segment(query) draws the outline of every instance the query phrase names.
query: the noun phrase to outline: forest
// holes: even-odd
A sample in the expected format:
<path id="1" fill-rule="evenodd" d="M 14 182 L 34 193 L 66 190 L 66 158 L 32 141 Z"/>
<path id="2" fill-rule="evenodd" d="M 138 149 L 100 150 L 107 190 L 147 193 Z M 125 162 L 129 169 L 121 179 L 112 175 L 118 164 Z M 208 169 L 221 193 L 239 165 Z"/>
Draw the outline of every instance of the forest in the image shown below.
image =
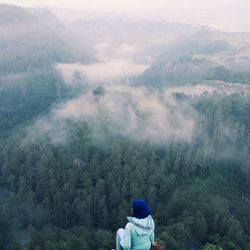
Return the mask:
<path id="1" fill-rule="evenodd" d="M 160 145 L 147 141 L 139 142 L 130 138 L 114 135 L 109 131 L 104 138 L 95 140 L 88 120 L 77 124 L 70 124 L 69 141 L 64 145 L 50 145 L 49 138 L 45 137 L 31 143 L 22 143 L 24 132 L 19 131 L 7 138 L 1 139 L 1 198 L 3 202 L 1 208 L 2 248 L 11 249 L 23 249 L 16 241 L 9 243 L 13 236 L 23 242 L 29 241 L 27 249 L 63 249 L 94 249 L 111 248 L 114 244 L 114 231 L 126 223 L 126 217 L 129 213 L 131 197 L 144 197 L 150 204 L 157 226 L 157 240 L 168 249 L 198 249 L 208 243 L 218 245 L 226 249 L 249 249 L 249 210 L 248 199 L 250 190 L 249 175 L 249 99 L 237 95 L 224 97 L 214 95 L 191 100 L 198 113 L 197 119 L 199 123 L 191 143 L 173 142 L 168 144 Z M 225 123 L 230 128 L 231 133 L 225 130 Z"/>
<path id="2" fill-rule="evenodd" d="M 192 34 L 187 40 L 172 44 L 172 50 L 167 48 L 160 59 L 141 74 L 132 75 L 128 78 L 110 79 L 105 75 L 105 83 L 83 75 L 85 68 L 81 66 L 67 79 L 62 69 L 58 70 L 56 64 L 69 64 L 75 62 L 91 64 L 95 58 L 72 45 L 65 34 L 69 31 L 55 21 L 51 12 L 40 12 L 12 6 L 0 5 L 0 25 L 15 25 L 15 18 L 11 19 L 9 13 L 25 23 L 37 22 L 42 40 L 37 39 L 36 35 L 25 28 L 22 32 L 28 32 L 32 36 L 19 43 L 6 32 L 0 39 L 0 229 L 0 250 L 70 250 L 113 249 L 115 245 L 115 233 L 118 228 L 124 227 L 130 214 L 130 203 L 133 198 L 143 198 L 149 203 L 156 226 L 156 240 L 164 250 L 207 250 L 211 249 L 238 250 L 250 250 L 250 101 L 249 80 L 250 72 L 242 66 L 240 71 L 231 71 L 232 63 L 250 62 L 248 57 L 232 59 L 219 66 L 213 63 L 217 53 L 228 53 L 228 47 L 223 39 L 233 34 L 221 34 L 223 42 L 213 41 L 203 46 L 204 41 L 196 40 L 197 36 L 218 36 L 218 33 L 201 29 L 197 34 L 193 27 L 189 27 Z M 54 20 L 53 27 L 48 28 L 38 17 L 44 15 Z M 195 92 L 195 87 L 205 85 L 200 94 Z M 178 59 L 170 59 L 174 50 L 178 51 Z M 206 54 L 206 59 L 197 59 L 199 53 Z M 94 62 L 95 70 L 104 65 Z M 201 42 L 196 51 L 192 49 L 197 42 Z M 109 71 L 108 62 L 103 71 Z M 187 85 L 192 91 L 187 92 Z"/>

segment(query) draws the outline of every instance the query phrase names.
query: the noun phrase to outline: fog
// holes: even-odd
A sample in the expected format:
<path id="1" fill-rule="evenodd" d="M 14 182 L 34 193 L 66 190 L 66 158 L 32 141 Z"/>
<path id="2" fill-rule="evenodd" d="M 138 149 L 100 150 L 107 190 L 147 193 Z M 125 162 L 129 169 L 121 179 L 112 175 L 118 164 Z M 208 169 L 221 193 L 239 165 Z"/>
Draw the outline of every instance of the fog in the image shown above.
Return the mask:
<path id="1" fill-rule="evenodd" d="M 249 122 L 250 92 L 250 31 L 250 16 L 250 3 L 245 0 L 192 0 L 188 1 L 178 0 L 126 0 L 74 0 L 70 1 L 6 0 L 4 5 L 0 4 L 0 230 L 0 249 L 59 249 L 63 246 L 73 249 L 86 249 L 113 248 L 115 228 L 123 223 L 132 196 L 143 197 L 152 205 L 153 215 L 158 223 L 157 238 L 164 249 L 205 249 L 209 242 L 225 249 L 238 245 L 243 249 L 249 249 L 249 209 L 247 202 L 250 198 L 249 156 L 250 134 Z M 183 237 L 175 235 L 177 229 Z M 207 203 L 214 198 L 218 202 Z M 232 232 L 240 237 L 232 238 Z"/>
<path id="2" fill-rule="evenodd" d="M 135 54 L 137 49 L 133 46 L 128 44 L 123 44 L 118 47 L 114 47 L 109 43 L 102 42 L 96 45 L 95 50 L 96 56 L 99 60 L 97 63 L 85 65 L 79 63 L 71 64 L 58 64 L 57 67 L 63 76 L 66 82 L 72 82 L 75 73 L 77 72 L 81 74 L 88 82 L 93 83 L 98 82 L 107 83 L 111 81 L 130 77 L 135 76 L 142 74 L 145 69 L 149 67 L 149 65 L 139 64 L 135 63 L 133 57 Z"/>
<path id="3" fill-rule="evenodd" d="M 99 82 L 103 80 L 107 81 L 108 80 L 117 79 L 121 78 L 134 76 L 139 75 L 149 66 L 145 65 L 138 65 L 129 60 L 112 60 L 105 63 L 99 63 L 90 65 L 72 64 L 62 64 L 58 65 L 58 67 L 62 73 L 66 80 L 72 81 L 74 73 L 76 72 L 80 72 L 81 73 L 85 76 L 88 81 L 95 82 Z"/>
<path id="4" fill-rule="evenodd" d="M 120 0 L 109 0 L 104 2 L 96 0 L 87 0 L 81 1 L 77 0 L 69 1 L 64 0 L 64 1 L 55 0 L 51 1 L 25 0 L 21 2 L 16 0 L 6 0 L 5 3 L 27 6 L 46 7 L 57 7 L 75 9 L 82 9 L 102 12 L 106 12 L 125 15 L 131 17 L 137 17 L 151 19 L 163 19 L 171 21 L 180 22 L 193 23 L 213 26 L 220 29 L 231 31 L 250 31 L 250 16 L 249 18 L 250 4 L 248 0 L 221 0 L 217 1 L 213 0 L 208 1 L 208 0 L 201 1 L 195 0 L 184 1 L 180 0 L 174 1 L 154 0 L 143 1 L 145 0 L 130 0 L 126 1 Z"/>
<path id="5" fill-rule="evenodd" d="M 240 94 L 244 91 L 250 95 L 250 87 L 238 84 L 224 86 L 199 84 L 195 86 L 169 87 L 160 91 L 157 90 L 153 91 L 143 87 L 136 87 L 115 82 L 103 86 L 99 92 L 100 87 L 92 83 L 80 96 L 59 104 L 52 109 L 49 114 L 38 119 L 32 126 L 27 128 L 27 136 L 23 143 L 32 143 L 39 139 L 45 137 L 49 139 L 50 143 L 57 145 L 66 144 L 71 140 L 70 135 L 73 124 L 77 125 L 86 123 L 91 127 L 92 139 L 99 144 L 109 135 L 113 135 L 124 136 L 142 142 L 148 141 L 158 144 L 167 144 L 173 142 L 191 142 L 196 134 L 197 112 L 193 109 L 191 100 L 181 101 L 176 100 L 175 94 L 180 93 L 193 98 L 200 98 L 204 95 L 212 95 L 215 93 L 222 95 Z M 231 129 L 225 127 L 227 130 L 232 132 Z M 94 94 L 96 90 L 99 94 Z"/>
<path id="6" fill-rule="evenodd" d="M 112 133 L 130 137 L 140 140 L 148 140 L 159 143 L 164 143 L 174 141 L 191 141 L 196 125 L 195 117 L 196 115 L 189 102 L 177 102 L 173 94 L 180 93 L 193 97 L 214 93 L 225 94 L 240 93 L 245 86 L 237 85 L 231 86 L 218 81 L 209 84 L 203 80 L 203 76 L 213 67 L 230 65 L 239 68 L 243 61 L 249 62 L 248 57 L 242 57 L 239 51 L 249 45 L 249 35 L 231 34 L 205 29 L 198 28 L 191 25 L 149 21 L 142 22 L 113 15 L 107 25 L 107 29 L 102 29 L 99 17 L 94 17 L 95 21 L 91 22 L 82 20 L 70 24 L 56 21 L 56 32 L 51 28 L 52 33 L 46 33 L 49 38 L 53 32 L 57 35 L 53 43 L 53 49 L 57 47 L 57 39 L 63 37 L 62 44 L 66 43 L 73 52 L 69 58 L 60 63 L 57 59 L 53 64 L 67 85 L 72 85 L 77 74 L 81 77 L 85 88 L 83 92 L 78 92 L 77 97 L 55 104 L 48 114 L 38 120 L 35 124 L 31 133 L 33 137 L 46 135 L 50 137 L 53 143 L 65 143 L 68 139 L 68 121 L 75 122 L 91 122 L 96 138 L 101 138 L 103 125 Z M 175 3 L 157 1 L 148 3 L 143 10 L 146 14 L 149 7 L 165 9 L 169 8 L 179 13 L 185 12 L 187 18 L 190 11 L 195 11 L 207 5 L 207 11 L 211 10 L 210 7 L 220 7 L 230 3 L 225 1 L 208 3 L 201 6 L 200 2 L 194 1 L 188 4 L 179 2 Z M 138 86 L 132 77 L 141 76 L 148 68 L 152 69 L 152 76 L 163 75 L 166 71 L 172 78 L 171 85 L 160 90 L 152 89 L 157 79 L 149 78 L 151 86 Z M 85 63 L 74 56 L 75 43 L 71 43 L 74 39 L 85 48 L 86 43 L 90 44 L 93 60 Z M 95 11 L 104 11 L 106 7 L 100 3 L 99 8 L 94 8 L 95 2 L 84 2 L 78 3 L 73 1 L 71 7 L 85 8 L 89 7 Z M 125 12 L 143 3 L 139 1 L 135 3 L 129 2 L 123 2 Z M 42 2 L 45 5 L 59 7 L 67 7 L 67 3 L 63 4 Z M 182 75 L 183 86 L 175 87 L 175 81 Z M 115 13 L 119 13 L 117 3 L 110 1 Z M 41 13 L 32 10 L 28 13 L 39 14 L 39 24 L 43 22 Z M 54 20 L 53 13 L 45 13 L 49 20 Z M 10 74 L 11 78 L 18 82 L 19 75 Z M 3 33 L 8 37 L 11 32 L 6 28 Z M 29 2 L 30 6 L 37 6 L 36 2 Z M 24 32 L 29 25 L 24 22 Z M 19 28 L 15 21 L 12 26 Z M 43 27 L 43 32 L 47 32 L 47 28 Z M 157 62 L 164 66 L 158 67 Z M 195 86 L 190 83 L 197 81 Z M 109 18 L 108 14 L 103 20 Z M 153 55 L 156 50 L 157 57 Z M 112 24 L 117 20 L 117 25 Z M 73 38 L 67 39 L 72 34 Z M 101 85 L 103 89 L 98 90 Z M 71 86 L 73 89 L 78 86 Z M 23 6 L 28 4 L 23 2 Z M 162 72 L 157 70 L 162 68 Z M 157 13 L 161 14 L 160 9 Z M 142 13 L 137 12 L 138 16 Z M 64 38 L 63 33 L 67 34 Z M 85 29 L 90 26 L 89 30 Z"/>
<path id="7" fill-rule="evenodd" d="M 167 143 L 173 141 L 191 141 L 195 126 L 195 122 L 194 118 L 195 112 L 188 104 L 178 103 L 170 92 L 153 92 L 141 87 L 137 88 L 121 85 L 112 86 L 106 87 L 104 95 L 100 96 L 93 95 L 92 91 L 83 94 L 79 97 L 64 103 L 60 104 L 52 110 L 49 116 L 39 119 L 31 130 L 29 128 L 29 135 L 27 139 L 31 138 L 35 141 L 38 137 L 45 136 L 49 137 L 52 143 L 66 143 L 69 135 L 68 121 L 78 124 L 84 121 L 90 123 L 95 138 L 99 140 L 103 139 L 108 130 L 110 134 L 125 136 L 141 141 L 150 141 L 156 143 Z"/>

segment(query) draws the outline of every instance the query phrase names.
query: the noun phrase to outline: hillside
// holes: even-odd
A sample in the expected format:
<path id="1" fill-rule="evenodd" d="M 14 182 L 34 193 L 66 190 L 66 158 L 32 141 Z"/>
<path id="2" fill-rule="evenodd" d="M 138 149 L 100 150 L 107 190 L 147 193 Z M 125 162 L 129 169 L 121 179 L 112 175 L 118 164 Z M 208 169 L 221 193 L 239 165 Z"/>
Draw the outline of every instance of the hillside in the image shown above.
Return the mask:
<path id="1" fill-rule="evenodd" d="M 195 84 L 199 83 L 205 80 L 219 80 L 227 82 L 231 82 L 250 83 L 250 73 L 249 68 L 250 62 L 250 58 L 247 53 L 250 42 L 250 34 L 246 33 L 228 33 L 210 30 L 207 28 L 202 28 L 202 29 L 190 37 L 178 39 L 168 46 L 168 51 L 160 56 L 157 62 L 150 67 L 138 81 L 139 82 L 148 86 L 152 84 L 156 87 L 172 85 Z"/>
<path id="2" fill-rule="evenodd" d="M 155 224 L 155 237 L 164 250 L 211 250 L 209 246 L 225 250 L 250 250 L 250 158 L 250 82 L 249 33 L 228 33 L 194 25 L 162 21 L 125 18 L 119 15 L 101 14 L 84 11 L 65 10 L 66 22 L 59 13 L 54 14 L 53 10 L 0 5 L 0 250 L 98 250 L 113 249 L 115 245 L 115 234 L 118 228 L 124 227 L 131 212 L 131 199 L 144 198 L 149 205 Z"/>
<path id="3" fill-rule="evenodd" d="M 1 119 L 0 126 L 2 131 L 9 130 L 20 124 L 41 113 L 48 111 L 49 107 L 55 102 L 66 96 L 66 87 L 60 74 L 56 71 L 55 66 L 58 63 L 62 63 L 71 62 L 76 60 L 83 61 L 90 60 L 86 52 L 86 48 L 82 48 L 81 52 L 72 46 L 69 39 L 71 33 L 64 26 L 49 10 L 43 9 L 31 9 L 2 4 L 0 6 L 0 110 L 0 115 Z"/>
<path id="4" fill-rule="evenodd" d="M 166 46 L 178 38 L 194 34 L 199 28 L 199 26 L 181 23 L 177 23 L 162 21 L 152 21 L 148 20 L 127 18 L 122 16 L 114 16 L 110 15 L 104 16 L 98 16 L 96 17 L 91 15 L 87 12 L 81 11 L 71 13 L 70 18 L 67 18 L 68 22 L 65 23 L 73 30 L 85 41 L 91 46 L 100 43 L 112 43 L 112 46 L 116 46 L 120 44 L 128 44 L 133 46 L 137 49 L 135 57 L 137 61 L 145 63 L 151 63 L 166 50 Z M 60 14 L 60 10 L 54 12 L 58 15 L 56 16 L 63 18 L 64 15 Z"/>

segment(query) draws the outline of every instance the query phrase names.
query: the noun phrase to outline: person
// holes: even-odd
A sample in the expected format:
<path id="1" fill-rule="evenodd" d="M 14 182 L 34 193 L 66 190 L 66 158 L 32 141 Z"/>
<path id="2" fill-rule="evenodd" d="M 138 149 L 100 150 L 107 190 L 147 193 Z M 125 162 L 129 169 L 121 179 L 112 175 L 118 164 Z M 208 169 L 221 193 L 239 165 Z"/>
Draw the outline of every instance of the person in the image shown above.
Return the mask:
<path id="1" fill-rule="evenodd" d="M 128 217 L 127 216 L 128 222 L 125 227 L 125 229 L 121 228 L 117 231 L 116 238 L 116 250 L 122 250 L 120 249 L 129 250 L 150 250 L 151 246 L 157 244 L 154 240 L 154 230 L 155 228 L 154 221 L 150 214 L 150 210 L 147 204 L 144 200 L 138 199 L 133 199 L 131 205 L 132 215 Z"/>

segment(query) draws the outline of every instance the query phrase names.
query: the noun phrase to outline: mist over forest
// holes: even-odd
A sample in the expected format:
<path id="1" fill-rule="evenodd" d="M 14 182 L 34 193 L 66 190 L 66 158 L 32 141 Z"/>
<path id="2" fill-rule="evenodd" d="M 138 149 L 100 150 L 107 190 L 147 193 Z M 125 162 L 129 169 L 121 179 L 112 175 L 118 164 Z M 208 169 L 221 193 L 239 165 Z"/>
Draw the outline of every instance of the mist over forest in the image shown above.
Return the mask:
<path id="1" fill-rule="evenodd" d="M 211 249 L 238 250 L 250 250 L 250 32 L 227 32 L 204 25 L 129 17 L 116 14 L 74 9 L 22 7 L 0 3 L 0 250 L 70 250 L 111 249 L 115 248 L 115 234 L 118 228 L 125 226 L 132 198 L 143 198 L 149 203 L 156 226 L 156 240 L 164 250 L 207 250 Z"/>

